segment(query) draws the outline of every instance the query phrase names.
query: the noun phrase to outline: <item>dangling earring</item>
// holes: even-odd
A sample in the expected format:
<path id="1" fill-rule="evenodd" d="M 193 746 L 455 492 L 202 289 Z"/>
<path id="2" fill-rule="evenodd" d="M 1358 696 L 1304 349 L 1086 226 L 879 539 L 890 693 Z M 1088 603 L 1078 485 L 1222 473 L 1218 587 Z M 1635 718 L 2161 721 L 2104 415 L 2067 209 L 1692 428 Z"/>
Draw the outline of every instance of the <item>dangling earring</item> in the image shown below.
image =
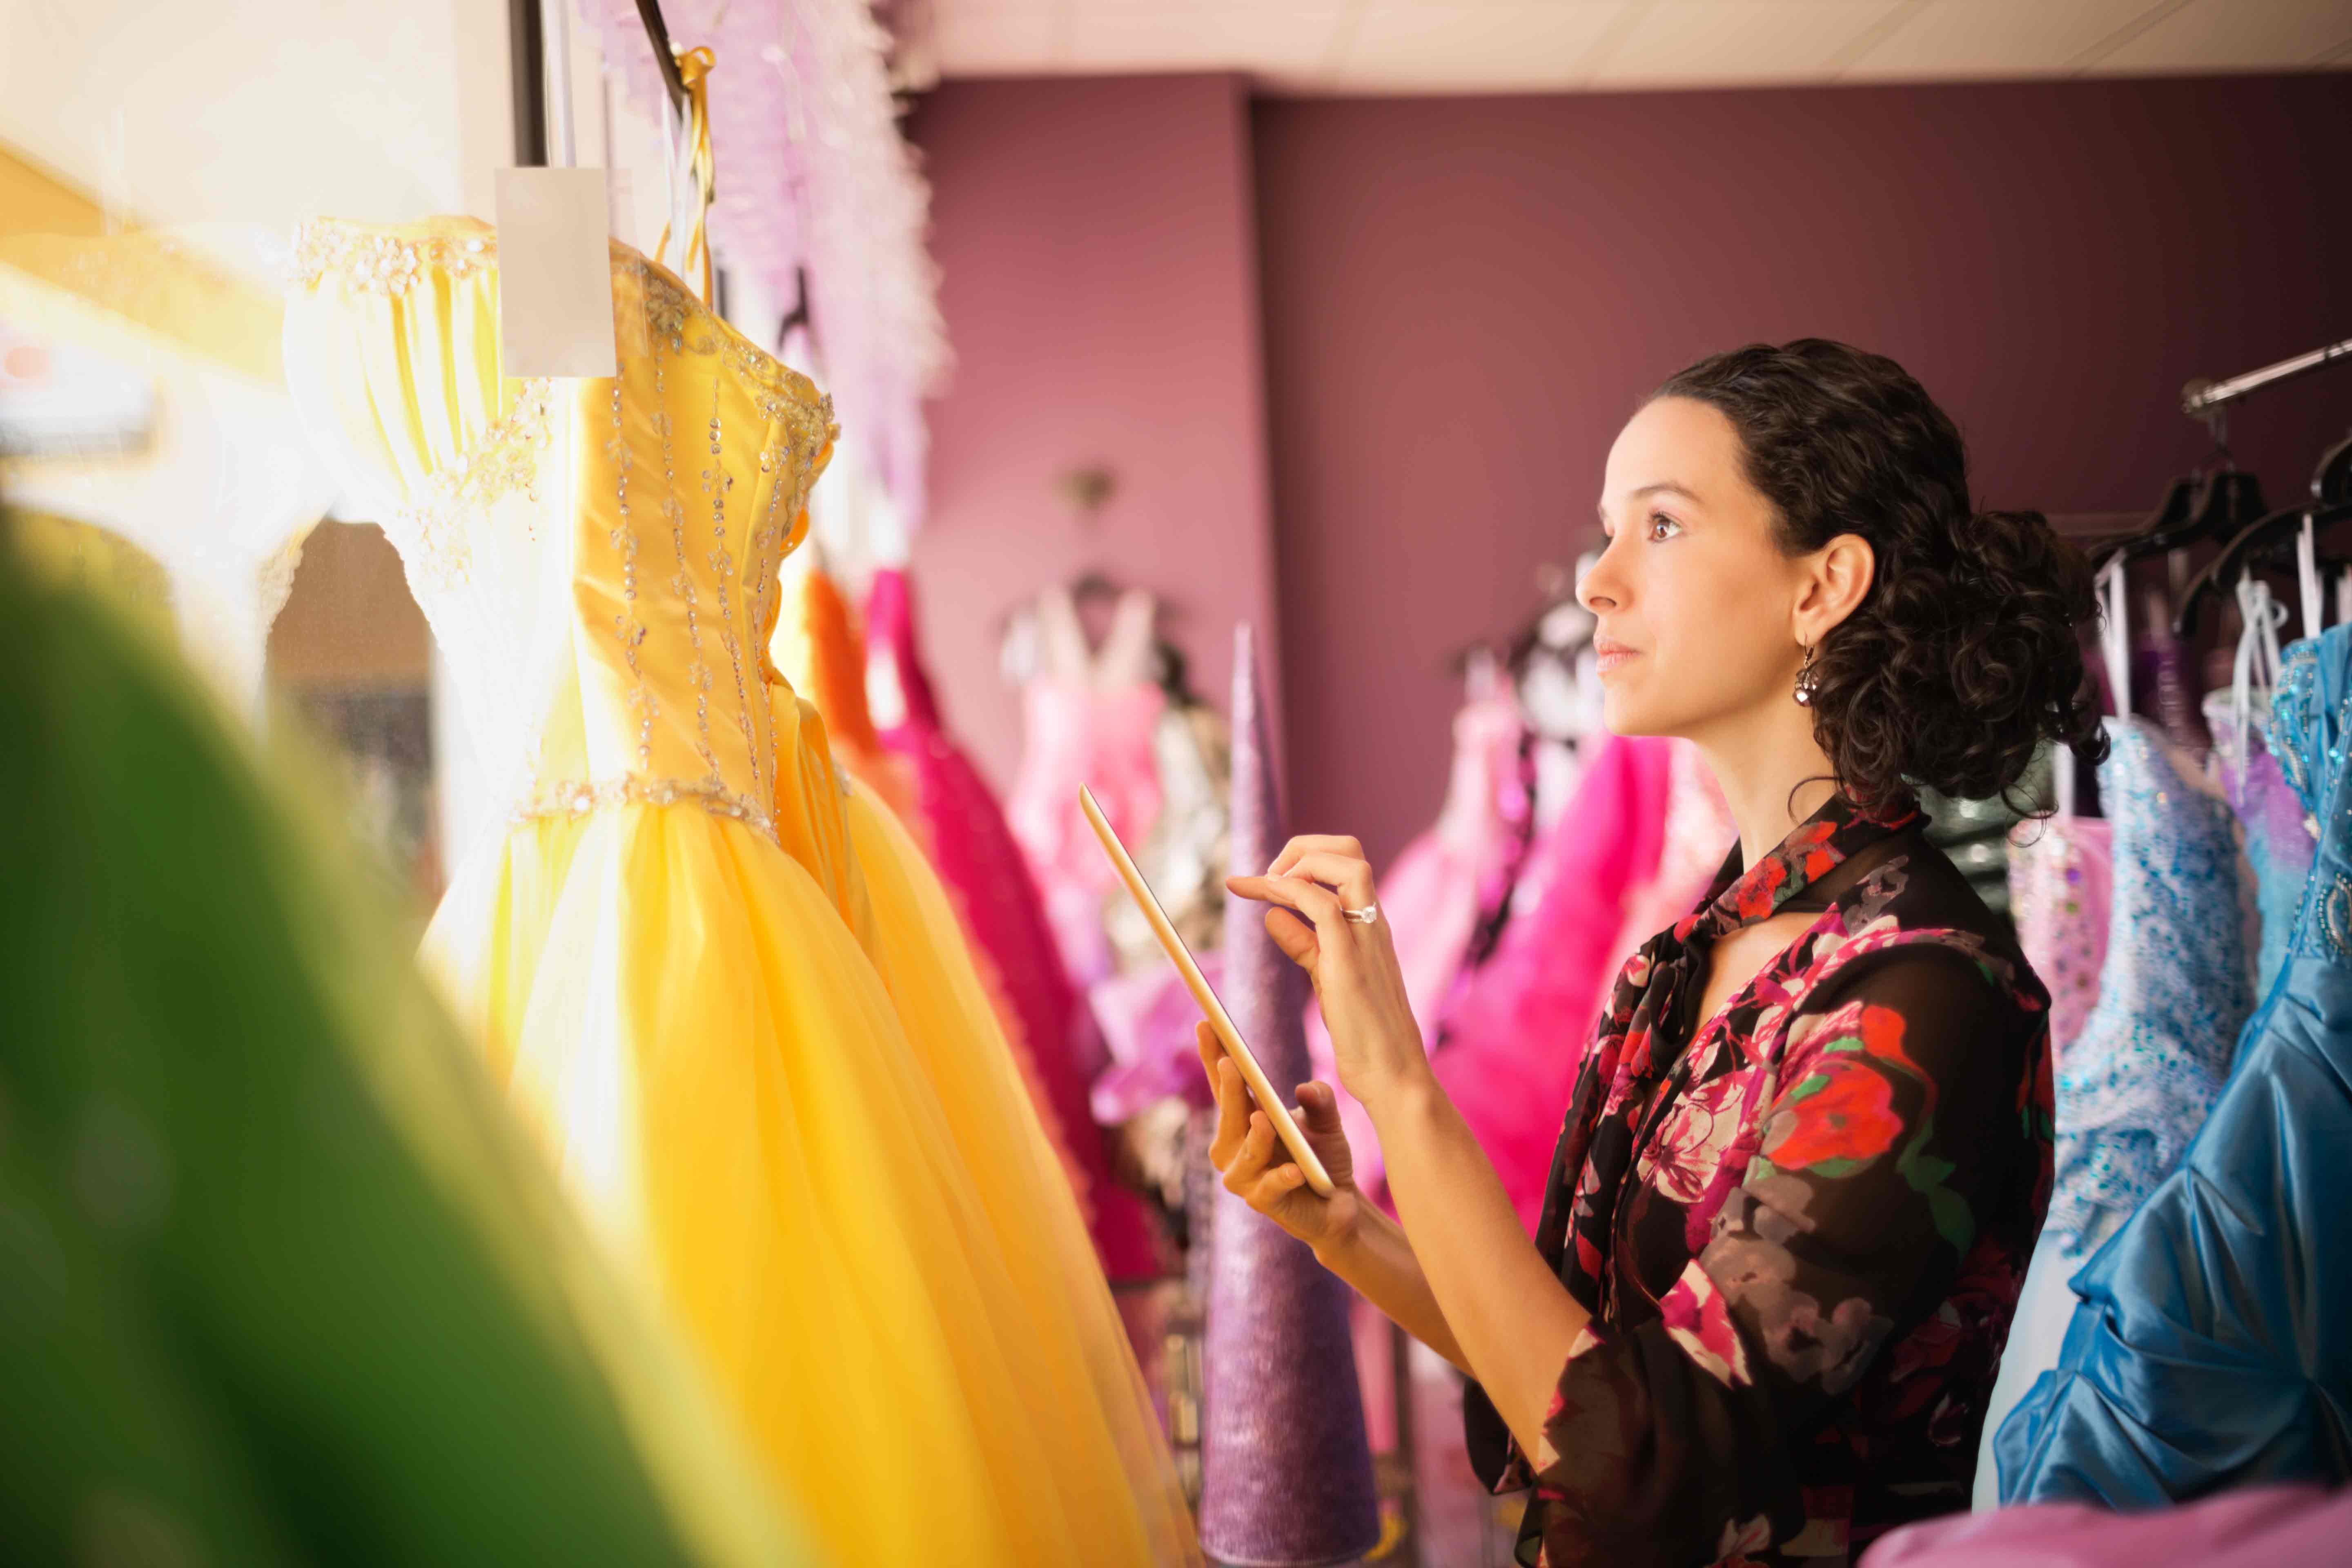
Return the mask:
<path id="1" fill-rule="evenodd" d="M 1816 652 L 1815 647 L 1807 647 L 1795 680 L 1793 698 L 1797 705 L 1811 707 L 1818 688 L 1818 678 L 1813 668 Z"/>

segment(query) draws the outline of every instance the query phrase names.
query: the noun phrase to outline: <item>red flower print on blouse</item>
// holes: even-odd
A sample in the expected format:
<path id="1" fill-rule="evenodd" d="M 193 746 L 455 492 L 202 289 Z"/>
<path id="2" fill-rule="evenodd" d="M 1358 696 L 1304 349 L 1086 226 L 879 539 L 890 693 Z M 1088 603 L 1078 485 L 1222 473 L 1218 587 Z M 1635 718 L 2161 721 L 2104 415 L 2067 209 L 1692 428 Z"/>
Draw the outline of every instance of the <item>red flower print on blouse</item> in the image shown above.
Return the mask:
<path id="1" fill-rule="evenodd" d="M 1769 918 L 1774 910 L 1777 892 L 1788 878 L 1788 860 L 1776 857 L 1759 863 L 1754 871 L 1741 880 L 1736 895 L 1735 910 L 1738 919 L 1744 923 Z"/>
<path id="2" fill-rule="evenodd" d="M 1858 1033 L 1864 1047 L 1871 1056 L 1899 1065 L 1912 1077 L 1925 1082 L 1931 1082 L 1930 1079 L 1908 1055 L 1904 1047 L 1906 1023 L 1904 1016 L 1894 1008 L 1866 1004 L 1861 1007 Z"/>
<path id="3" fill-rule="evenodd" d="M 1810 1169 L 1832 1162 L 1851 1162 L 1856 1167 L 1889 1151 L 1905 1129 L 1894 1108 L 1892 1084 L 1857 1054 L 1830 1050 L 1818 1058 L 1812 1074 L 1789 1091 L 1772 1115 L 1762 1143 L 1763 1155 L 1782 1170 Z"/>

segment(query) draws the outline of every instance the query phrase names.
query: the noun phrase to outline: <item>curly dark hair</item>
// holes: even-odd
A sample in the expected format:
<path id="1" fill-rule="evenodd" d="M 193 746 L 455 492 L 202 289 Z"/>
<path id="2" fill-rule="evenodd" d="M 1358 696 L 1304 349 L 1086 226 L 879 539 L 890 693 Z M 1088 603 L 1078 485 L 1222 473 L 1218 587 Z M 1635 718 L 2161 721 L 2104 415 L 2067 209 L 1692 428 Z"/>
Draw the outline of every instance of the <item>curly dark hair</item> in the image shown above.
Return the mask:
<path id="1" fill-rule="evenodd" d="M 1874 579 L 1854 611 L 1815 649 L 1813 730 L 1843 793 L 1864 811 L 1896 809 L 1918 784 L 1956 798 L 2009 797 L 2044 740 L 2063 742 L 2089 763 L 2105 756 L 2105 736 L 2085 675 L 2078 630 L 2097 614 L 2090 566 L 2036 511 L 1973 511 L 1963 439 L 1954 423 L 1895 361 L 1832 341 L 1807 337 L 1780 345 L 1755 344 L 1706 358 L 1671 377 L 1652 396 L 1693 398 L 1725 414 L 1741 439 L 1746 475 L 1776 510 L 1778 543 L 1790 555 L 1811 552 L 1849 532 L 1866 540 L 1876 555 Z"/>

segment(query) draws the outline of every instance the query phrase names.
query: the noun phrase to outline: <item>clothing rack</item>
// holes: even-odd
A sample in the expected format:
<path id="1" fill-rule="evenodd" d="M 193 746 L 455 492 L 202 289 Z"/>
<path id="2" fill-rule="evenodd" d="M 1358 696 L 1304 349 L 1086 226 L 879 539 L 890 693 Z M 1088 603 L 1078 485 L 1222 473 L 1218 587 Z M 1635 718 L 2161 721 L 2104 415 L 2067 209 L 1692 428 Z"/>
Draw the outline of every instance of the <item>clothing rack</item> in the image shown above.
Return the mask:
<path id="1" fill-rule="evenodd" d="M 2182 394 L 2182 411 L 2190 417 L 2205 418 L 2227 405 L 2261 389 L 2304 374 L 2341 359 L 2352 357 L 2352 339 L 2347 339 L 2220 382 L 2200 379 L 2188 384 Z"/>

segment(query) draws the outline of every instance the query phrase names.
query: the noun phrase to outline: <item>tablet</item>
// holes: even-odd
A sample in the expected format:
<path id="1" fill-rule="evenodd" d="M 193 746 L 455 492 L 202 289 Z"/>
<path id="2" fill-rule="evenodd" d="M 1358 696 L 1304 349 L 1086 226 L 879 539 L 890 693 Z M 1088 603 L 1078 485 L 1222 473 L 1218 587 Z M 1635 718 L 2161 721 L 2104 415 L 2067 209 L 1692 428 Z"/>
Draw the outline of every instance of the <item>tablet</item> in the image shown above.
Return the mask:
<path id="1" fill-rule="evenodd" d="M 1268 1116 L 1280 1141 L 1301 1169 L 1308 1187 L 1320 1196 L 1329 1197 L 1335 1189 L 1328 1173 L 1230 1017 L 1124 846 L 1105 817 L 1088 788 L 1080 787 L 1080 806 L 1101 845 L 1231 1058 L 1236 1065 L 1257 1106 Z"/>

